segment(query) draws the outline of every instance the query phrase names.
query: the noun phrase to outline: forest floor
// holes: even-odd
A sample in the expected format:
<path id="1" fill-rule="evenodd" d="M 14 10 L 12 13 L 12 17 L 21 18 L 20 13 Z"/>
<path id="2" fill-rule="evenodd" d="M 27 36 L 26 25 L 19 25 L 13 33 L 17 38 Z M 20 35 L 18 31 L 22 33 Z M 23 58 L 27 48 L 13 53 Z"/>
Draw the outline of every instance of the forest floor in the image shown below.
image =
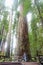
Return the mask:
<path id="1" fill-rule="evenodd" d="M 20 62 L 22 63 L 16 62 L 0 62 L 0 65 L 39 65 L 39 63 L 35 62 Z"/>

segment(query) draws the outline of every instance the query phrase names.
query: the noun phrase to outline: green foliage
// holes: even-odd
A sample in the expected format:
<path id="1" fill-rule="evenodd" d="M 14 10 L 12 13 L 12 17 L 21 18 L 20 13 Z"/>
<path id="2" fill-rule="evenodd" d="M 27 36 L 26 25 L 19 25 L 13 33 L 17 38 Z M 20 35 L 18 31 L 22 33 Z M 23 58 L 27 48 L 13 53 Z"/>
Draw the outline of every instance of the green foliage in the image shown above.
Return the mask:
<path id="1" fill-rule="evenodd" d="M 23 11 L 24 16 L 30 11 L 31 7 L 31 0 L 24 0 L 23 5 L 24 8 Z"/>
<path id="2" fill-rule="evenodd" d="M 19 4 L 23 4 L 23 14 L 25 17 L 30 10 L 31 8 L 31 0 L 20 0 L 19 3 Z"/>
<path id="3" fill-rule="evenodd" d="M 34 0 L 34 3 L 32 3 L 32 0 L 19 0 L 19 4 L 23 4 L 23 15 L 26 16 L 28 12 L 31 12 L 32 13 L 32 21 L 31 21 L 31 25 L 30 25 L 31 26 L 31 30 L 33 30 L 29 33 L 28 37 L 29 37 L 29 41 L 30 41 L 30 50 L 31 50 L 31 54 L 32 56 L 36 56 L 37 52 L 36 51 L 38 50 L 40 52 L 40 54 L 43 54 L 43 26 L 42 25 L 43 24 L 43 0 Z M 6 36 L 5 36 L 2 34 L 3 29 L 2 29 L 4 25 L 4 29 L 6 33 L 8 32 L 9 21 L 7 19 L 9 14 L 8 11 L 7 12 L 5 6 L 4 2 L 5 2 L 5 0 L 0 0 L 0 5 L 1 7 L 0 7 L 0 15 L 2 15 L 3 17 L 2 20 L 0 20 L 0 41 L 3 37 L 5 40 Z M 15 10 L 16 11 L 15 17 L 14 17 L 14 23 L 12 27 L 13 27 L 13 30 L 15 30 L 15 28 L 17 28 L 18 20 L 20 15 L 19 15 L 19 12 L 17 12 L 17 8 L 18 8 L 18 0 L 14 0 L 14 4 L 13 3 L 12 10 L 14 11 Z M 38 23 L 38 25 L 37 24 Z M 41 25 L 40 25 L 41 24 Z M 38 25 L 39 25 L 39 26 Z M 33 59 L 34 60 L 34 59 Z M 3 61 L 3 60 L 2 60 Z"/>
<path id="4" fill-rule="evenodd" d="M 7 33 L 8 31 L 8 27 L 9 23 L 7 19 L 8 13 L 9 12 L 5 11 L 3 16 L 2 25 L 4 25 L 4 29 L 5 29 Z"/>

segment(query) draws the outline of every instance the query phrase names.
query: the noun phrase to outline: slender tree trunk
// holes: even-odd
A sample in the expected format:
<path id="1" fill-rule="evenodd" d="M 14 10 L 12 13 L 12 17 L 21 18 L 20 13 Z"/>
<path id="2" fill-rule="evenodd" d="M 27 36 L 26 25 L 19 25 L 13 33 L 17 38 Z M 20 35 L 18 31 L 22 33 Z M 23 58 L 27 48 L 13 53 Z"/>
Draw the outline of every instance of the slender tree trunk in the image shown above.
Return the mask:
<path id="1" fill-rule="evenodd" d="M 10 56 L 10 46 L 11 40 L 11 36 L 12 24 L 12 12 L 11 10 L 10 15 L 9 20 L 10 18 L 9 23 L 9 28 L 7 38 L 6 42 L 7 40 L 7 53 L 6 54 L 9 58 Z"/>

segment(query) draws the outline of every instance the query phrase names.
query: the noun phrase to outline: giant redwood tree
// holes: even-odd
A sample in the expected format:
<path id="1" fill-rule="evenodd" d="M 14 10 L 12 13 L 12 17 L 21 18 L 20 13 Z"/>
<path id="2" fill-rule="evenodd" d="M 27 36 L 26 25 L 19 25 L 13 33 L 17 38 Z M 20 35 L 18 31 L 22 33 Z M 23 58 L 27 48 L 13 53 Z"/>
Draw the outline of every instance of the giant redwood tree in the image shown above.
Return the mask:
<path id="1" fill-rule="evenodd" d="M 30 47 L 29 49 L 30 45 L 30 44 L 28 36 L 28 27 L 27 23 L 26 16 L 23 16 L 23 4 L 20 4 L 20 12 L 18 25 L 18 48 L 19 52 L 18 52 L 20 57 L 21 56 L 22 56 L 24 52 L 27 54 L 28 60 L 30 60 L 31 56 L 30 51 Z"/>

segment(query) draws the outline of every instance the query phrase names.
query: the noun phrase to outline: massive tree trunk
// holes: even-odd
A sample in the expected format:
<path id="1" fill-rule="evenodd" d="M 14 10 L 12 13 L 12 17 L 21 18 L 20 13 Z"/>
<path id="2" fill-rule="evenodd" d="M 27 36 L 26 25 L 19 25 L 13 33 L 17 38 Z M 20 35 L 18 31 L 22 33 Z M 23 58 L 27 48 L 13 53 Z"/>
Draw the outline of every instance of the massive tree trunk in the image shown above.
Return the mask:
<path id="1" fill-rule="evenodd" d="M 24 51 L 27 55 L 29 61 L 31 57 L 30 52 L 30 47 L 29 49 L 30 45 L 30 44 L 28 36 L 28 27 L 26 17 L 24 17 L 22 11 L 23 13 L 23 6 L 21 4 L 20 8 L 21 7 L 20 11 L 20 15 L 18 25 L 18 50 L 19 56 L 22 56 L 24 53 Z"/>

